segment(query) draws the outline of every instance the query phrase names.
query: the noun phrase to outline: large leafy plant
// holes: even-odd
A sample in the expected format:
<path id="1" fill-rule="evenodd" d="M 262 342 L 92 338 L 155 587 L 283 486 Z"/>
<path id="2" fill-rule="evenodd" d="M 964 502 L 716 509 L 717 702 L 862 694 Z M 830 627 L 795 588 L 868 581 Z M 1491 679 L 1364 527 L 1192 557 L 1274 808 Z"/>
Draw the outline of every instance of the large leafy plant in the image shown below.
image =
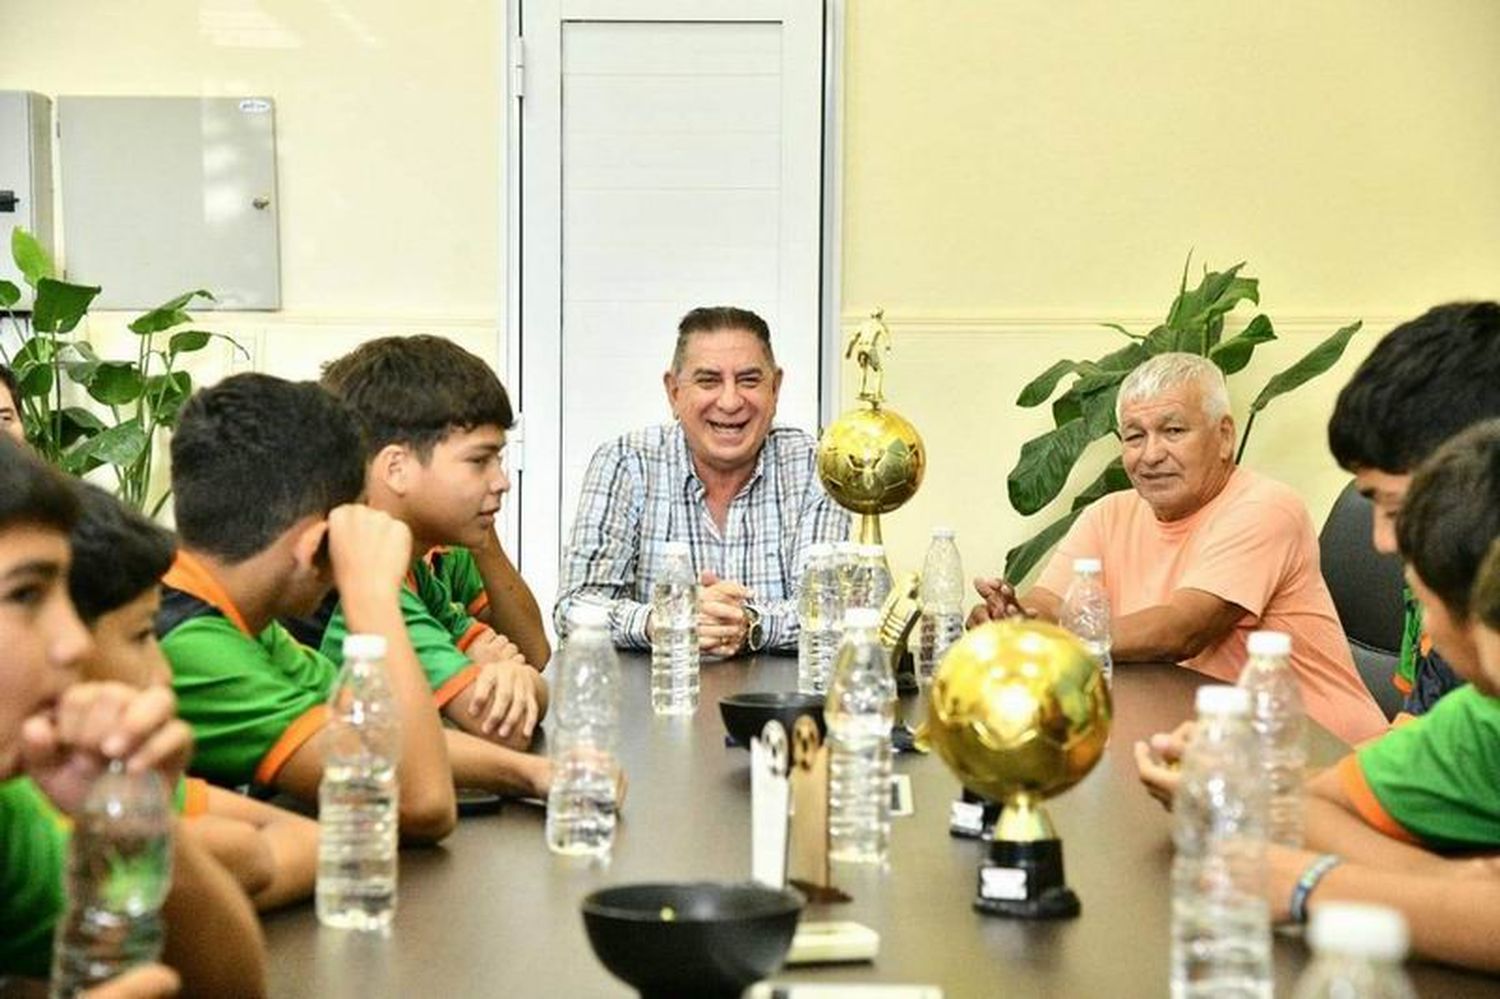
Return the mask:
<path id="1" fill-rule="evenodd" d="M 69 473 L 80 476 L 107 465 L 114 475 L 117 496 L 138 509 L 145 508 L 158 436 L 176 426 L 181 407 L 193 391 L 192 377 L 178 366 L 184 355 L 201 350 L 217 337 L 244 353 L 238 342 L 223 334 L 188 328 L 193 319 L 185 309 L 196 299 L 214 300 L 204 289 L 185 292 L 127 324 L 138 340 L 135 359 L 104 359 L 76 330 L 101 288 L 59 281 L 53 261 L 32 235 L 17 227 L 12 234 L 12 255 L 24 280 L 34 291 L 29 328 L 13 310 L 20 299 L 20 288 L 0 279 L 0 306 L 21 343 L 13 354 L 0 343 L 0 358 L 13 369 L 19 388 L 17 403 L 30 443 L 44 459 Z M 168 495 L 161 494 L 149 513 L 157 513 Z"/>
<path id="2" fill-rule="evenodd" d="M 1112 434 L 1118 437 L 1114 403 L 1122 380 L 1140 364 L 1161 352 L 1183 351 L 1209 357 L 1229 377 L 1246 368 L 1256 347 L 1276 339 L 1271 319 L 1259 312 L 1236 335 L 1224 340 L 1225 318 L 1243 302 L 1259 305 L 1258 279 L 1242 276 L 1243 262 L 1223 272 L 1206 272 L 1196 288 L 1188 290 L 1186 265 L 1178 291 L 1164 322 L 1145 334 L 1136 334 L 1117 324 L 1105 324 L 1127 338 L 1127 344 L 1093 361 L 1059 360 L 1022 389 L 1016 404 L 1033 408 L 1052 398 L 1065 378 L 1074 379 L 1052 402 L 1054 428 L 1026 442 L 1006 482 L 1012 507 L 1026 516 L 1037 512 L 1060 495 L 1074 466 L 1092 442 Z M 1082 511 L 1102 496 L 1131 487 L 1118 456 L 1073 499 L 1070 511 L 1006 554 L 1006 578 L 1019 581 L 1063 537 Z M 1362 323 L 1356 321 L 1336 331 L 1290 367 L 1270 378 L 1251 404 L 1237 448 L 1236 461 L 1242 456 L 1257 415 L 1272 401 L 1325 372 L 1337 362 Z"/>

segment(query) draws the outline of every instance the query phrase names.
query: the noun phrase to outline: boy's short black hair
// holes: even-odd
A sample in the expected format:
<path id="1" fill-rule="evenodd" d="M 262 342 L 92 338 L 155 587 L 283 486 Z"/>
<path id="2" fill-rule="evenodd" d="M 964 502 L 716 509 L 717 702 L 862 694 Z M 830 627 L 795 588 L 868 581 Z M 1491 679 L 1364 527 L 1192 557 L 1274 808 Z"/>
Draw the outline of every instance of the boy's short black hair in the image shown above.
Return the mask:
<path id="1" fill-rule="evenodd" d="M 1396 327 L 1378 343 L 1339 394 L 1328 428 L 1329 448 L 1341 467 L 1353 473 L 1367 468 L 1394 474 L 1408 474 L 1444 441 L 1475 422 L 1500 416 L 1500 303 L 1487 301 L 1444 304 Z"/>
<path id="2" fill-rule="evenodd" d="M 71 530 L 78 517 L 78 500 L 67 478 L 46 464 L 31 451 L 5 435 L 0 435 L 0 529 L 28 524 L 52 528 L 65 535 Z"/>
<path id="3" fill-rule="evenodd" d="M 368 459 L 392 443 L 411 448 L 424 463 L 430 456 L 433 447 L 454 431 L 493 425 L 507 431 L 514 425 L 514 414 L 506 390 L 492 369 L 480 358 L 445 338 L 428 335 L 382 337 L 368 342 L 324 367 L 321 384 L 348 404 L 363 424 Z"/>
<path id="4" fill-rule="evenodd" d="M 1500 537 L 1491 546 L 1481 566 L 1472 593 L 1473 612 L 1487 628 L 1500 632 Z"/>
<path id="5" fill-rule="evenodd" d="M 0 385 L 3 385 L 8 392 L 12 402 L 19 414 L 21 399 L 18 381 L 13 371 L 8 365 L 0 364 Z"/>
<path id="6" fill-rule="evenodd" d="M 1471 596 L 1482 560 L 1500 535 L 1500 418 L 1473 426 L 1447 441 L 1416 471 L 1397 520 L 1397 540 L 1403 558 L 1456 618 L 1468 619 L 1471 609 Z"/>
<path id="7" fill-rule="evenodd" d="M 358 422 L 347 406 L 314 382 L 292 382 L 257 372 L 232 376 L 195 394 L 185 406 L 170 446 L 177 531 L 184 545 L 234 564 L 259 553 L 304 516 L 324 516 L 335 507 L 358 499 L 364 486 L 363 445 Z"/>
<path id="8" fill-rule="evenodd" d="M 176 547 L 173 535 L 109 493 L 89 483 L 77 482 L 75 487 L 82 512 L 71 533 L 72 560 L 69 578 L 69 593 L 82 621 L 91 626 L 98 618 L 121 607 L 155 587 L 172 563 Z"/>

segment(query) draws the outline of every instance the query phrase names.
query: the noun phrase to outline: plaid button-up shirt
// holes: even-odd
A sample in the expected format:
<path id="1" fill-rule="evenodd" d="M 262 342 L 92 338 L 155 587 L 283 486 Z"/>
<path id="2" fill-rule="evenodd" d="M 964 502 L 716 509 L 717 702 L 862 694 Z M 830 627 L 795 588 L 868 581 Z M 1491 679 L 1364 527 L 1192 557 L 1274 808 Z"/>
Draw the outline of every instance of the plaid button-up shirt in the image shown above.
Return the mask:
<path id="1" fill-rule="evenodd" d="M 796 595 L 807 546 L 815 542 L 847 539 L 850 516 L 825 493 L 815 472 L 815 440 L 800 429 L 776 426 L 768 434 L 750 478 L 730 503 L 723 532 L 715 524 L 680 426 L 674 423 L 637 430 L 597 449 L 588 468 L 567 552 L 554 617 L 559 634 L 566 634 L 569 608 L 579 599 L 611 605 L 611 630 L 617 646 L 649 648 L 646 624 L 655 577 L 668 541 L 688 542 L 695 572 L 712 571 L 720 578 L 737 582 L 752 590 L 754 605 L 761 611 L 766 649 L 794 650 L 798 634 Z"/>

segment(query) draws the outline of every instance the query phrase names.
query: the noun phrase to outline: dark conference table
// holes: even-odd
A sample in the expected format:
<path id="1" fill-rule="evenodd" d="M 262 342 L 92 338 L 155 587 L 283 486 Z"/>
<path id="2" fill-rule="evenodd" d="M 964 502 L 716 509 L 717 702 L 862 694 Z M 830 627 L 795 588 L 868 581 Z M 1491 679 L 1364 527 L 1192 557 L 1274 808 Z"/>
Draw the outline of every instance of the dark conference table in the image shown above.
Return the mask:
<path id="1" fill-rule="evenodd" d="M 748 752 L 725 746 L 717 699 L 734 691 L 795 689 L 795 659 L 772 656 L 704 665 L 700 711 L 690 718 L 655 718 L 649 707 L 649 657 L 624 657 L 622 756 L 631 785 L 608 868 L 550 854 L 544 845 L 544 811 L 532 803 L 508 802 L 498 814 L 465 818 L 441 847 L 402 851 L 398 914 L 390 938 L 321 929 L 310 903 L 265 918 L 274 997 L 620 996 L 632 994 L 597 962 L 588 944 L 578 906 L 582 896 L 605 885 L 652 880 L 746 880 L 750 870 Z M 806 909 L 803 919 L 857 920 L 880 932 L 880 953 L 873 964 L 793 967 L 774 978 L 777 983 L 894 983 L 940 985 L 946 996 L 1157 997 L 1168 992 L 1170 817 L 1137 785 L 1130 744 L 1187 717 L 1201 676 L 1172 666 L 1116 666 L 1114 727 L 1106 756 L 1083 782 L 1048 806 L 1064 840 L 1067 879 L 1083 900 L 1082 917 L 1062 922 L 1024 922 L 983 916 L 970 909 L 983 844 L 948 836 L 948 814 L 959 785 L 936 756 L 898 755 L 895 771 L 911 775 L 915 813 L 893 820 L 891 864 L 887 871 L 835 864 L 834 883 L 855 897 L 850 904 Z M 1409 964 L 1422 997 L 1495 996 L 1497 981 L 1429 964 Z M 1275 946 L 1277 995 L 1287 995 L 1308 958 L 1303 942 L 1278 934 Z M 1337 740 L 1317 729 L 1309 746 L 1314 762 L 1329 763 L 1342 752 Z M 916 713 L 919 699 L 907 698 L 904 710 Z"/>

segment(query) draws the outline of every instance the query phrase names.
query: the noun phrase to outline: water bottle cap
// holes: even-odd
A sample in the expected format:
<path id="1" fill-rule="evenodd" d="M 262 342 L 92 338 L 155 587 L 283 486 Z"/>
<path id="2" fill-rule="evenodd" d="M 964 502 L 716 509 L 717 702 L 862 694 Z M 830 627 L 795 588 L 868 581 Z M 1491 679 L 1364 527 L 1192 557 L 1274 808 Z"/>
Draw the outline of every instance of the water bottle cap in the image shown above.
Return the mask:
<path id="1" fill-rule="evenodd" d="M 931 536 L 935 539 L 939 539 L 952 540 L 956 538 L 956 532 L 954 528 L 941 526 L 932 528 Z"/>
<path id="2" fill-rule="evenodd" d="M 1314 950 L 1395 962 L 1405 958 L 1408 948 L 1408 930 L 1405 919 L 1398 911 L 1380 905 L 1339 902 L 1327 902 L 1312 909 L 1308 940 Z"/>
<path id="3" fill-rule="evenodd" d="M 860 558 L 884 558 L 884 553 L 883 546 L 879 544 L 858 544 L 856 551 Z"/>
<path id="4" fill-rule="evenodd" d="M 1196 691 L 1195 705 L 1199 714 L 1208 714 L 1246 716 L 1250 709 L 1250 700 L 1248 692 L 1232 685 L 1204 685 Z"/>
<path id="5" fill-rule="evenodd" d="M 1096 557 L 1082 557 L 1073 559 L 1073 569 L 1076 574 L 1087 573 L 1098 573 L 1102 572 L 1102 561 Z"/>
<path id="6" fill-rule="evenodd" d="M 806 558 L 809 560 L 816 558 L 825 558 L 834 554 L 836 547 L 833 543 L 823 542 L 814 542 L 806 547 Z"/>
<path id="7" fill-rule="evenodd" d="M 684 541 L 669 541 L 664 544 L 663 551 L 664 555 L 668 557 L 679 556 L 690 556 L 690 547 L 688 543 Z"/>
<path id="8" fill-rule="evenodd" d="M 1250 634 L 1247 644 L 1248 653 L 1253 656 L 1289 656 L 1291 652 L 1291 636 L 1286 633 L 1275 631 L 1255 631 Z"/>
<path id="9" fill-rule="evenodd" d="M 372 659 L 382 659 L 387 655 L 388 645 L 385 635 L 352 633 L 345 636 L 342 646 L 343 658 Z"/>
<path id="10" fill-rule="evenodd" d="M 844 616 L 844 624 L 846 628 L 875 629 L 880 626 L 881 612 L 873 608 L 857 607 L 846 609 Z"/>
<path id="11" fill-rule="evenodd" d="M 591 628 L 608 628 L 610 616 L 610 609 L 608 605 L 586 601 L 577 603 L 571 608 L 569 615 L 570 622 L 576 627 Z"/>

